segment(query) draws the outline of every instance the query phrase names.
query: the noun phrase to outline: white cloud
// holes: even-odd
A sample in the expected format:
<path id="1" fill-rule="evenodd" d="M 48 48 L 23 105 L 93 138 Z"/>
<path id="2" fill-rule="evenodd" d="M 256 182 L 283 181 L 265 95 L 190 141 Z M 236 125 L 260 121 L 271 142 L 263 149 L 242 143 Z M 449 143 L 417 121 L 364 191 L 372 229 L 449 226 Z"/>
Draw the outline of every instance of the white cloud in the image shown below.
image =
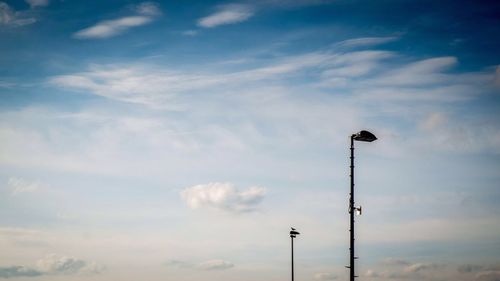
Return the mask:
<path id="1" fill-rule="evenodd" d="M 37 7 L 41 7 L 49 5 L 49 0 L 26 0 L 26 1 L 31 7 L 32 8 Z"/>
<path id="2" fill-rule="evenodd" d="M 197 265 L 197 268 L 203 270 L 225 270 L 234 267 L 234 264 L 230 262 L 223 260 L 216 259 L 214 260 L 209 260 L 201 263 Z"/>
<path id="3" fill-rule="evenodd" d="M 332 273 L 315 273 L 314 275 L 314 279 L 319 280 L 335 280 L 339 277 L 336 274 Z"/>
<path id="4" fill-rule="evenodd" d="M 55 254 L 51 254 L 37 261 L 35 267 L 23 266 L 18 266 L 0 267 L 0 277 L 6 278 L 25 277 L 34 277 L 44 275 L 59 275 L 82 274 L 96 274 L 101 273 L 104 269 L 104 267 L 93 262 L 89 263 L 83 260 Z"/>
<path id="5" fill-rule="evenodd" d="M 4 2 L 0 2 L 0 25 L 14 26 L 22 26 L 32 24 L 36 22 L 36 19 L 32 17 L 28 17 L 24 15 L 24 13 L 17 12 L 12 9 L 8 4 Z"/>
<path id="6" fill-rule="evenodd" d="M 62 75 L 51 78 L 49 83 L 70 89 L 90 91 L 92 93 L 114 99 L 133 103 L 144 104 L 153 107 L 163 107 L 167 105 L 173 96 L 187 91 L 202 90 L 207 91 L 212 86 L 220 84 L 226 79 L 224 76 L 199 74 L 186 74 L 167 69 L 165 70 L 149 66 L 102 66 L 99 65 L 91 67 L 90 71 L 68 75 Z"/>
<path id="7" fill-rule="evenodd" d="M 434 263 L 416 263 L 414 264 L 409 265 L 403 270 L 406 272 L 415 273 L 425 271 L 429 271 L 438 269 L 443 267 L 443 265 Z"/>
<path id="8" fill-rule="evenodd" d="M 399 37 L 367 37 L 363 38 L 358 38 L 346 40 L 336 43 L 335 46 L 346 48 L 347 48 L 370 47 L 387 43 L 392 42 L 399 40 Z"/>
<path id="9" fill-rule="evenodd" d="M 256 1 L 252 1 L 252 5 L 246 4 L 236 3 L 223 5 L 219 5 L 214 13 L 199 19 L 197 25 L 203 28 L 211 28 L 223 25 L 240 23 L 245 21 L 254 16 L 258 9 L 284 9 L 327 4 L 332 2 L 332 0 L 258 0 Z"/>
<path id="10" fill-rule="evenodd" d="M 230 4 L 228 5 L 220 6 L 216 12 L 208 16 L 202 18 L 198 20 L 198 26 L 205 28 L 211 28 L 223 25 L 239 23 L 247 20 L 254 15 L 254 10 L 251 6 L 242 4 Z"/>
<path id="11" fill-rule="evenodd" d="M 102 21 L 93 26 L 86 28 L 75 33 L 73 37 L 80 39 L 93 39 L 106 38 L 114 36 L 119 34 L 131 28 L 147 24 L 153 20 L 149 17 L 143 16 L 130 16 L 128 17 L 124 17 L 119 19 Z"/>
<path id="12" fill-rule="evenodd" d="M 193 209 L 205 208 L 206 207 L 224 210 L 234 212 L 243 212 L 254 211 L 265 195 L 266 191 L 264 188 L 258 187 L 251 187 L 242 191 L 237 190 L 231 183 L 208 183 L 210 184 L 198 185 L 184 189 L 180 194 L 188 206 Z"/>
<path id="13" fill-rule="evenodd" d="M 157 16 L 161 15 L 161 11 L 159 8 L 158 4 L 151 2 L 144 2 L 134 7 L 133 11 L 137 14 L 133 15 L 111 20 L 102 21 L 90 27 L 81 30 L 73 34 L 73 36 L 78 39 L 102 39 L 112 37 L 120 34 L 134 27 L 145 25 L 152 22 Z"/>
<path id="14" fill-rule="evenodd" d="M 36 268 L 41 272 L 51 274 L 58 273 L 69 274 L 73 274 L 78 272 L 86 266 L 86 262 L 82 260 L 76 259 L 71 257 L 61 256 L 55 254 L 51 254 L 37 261 Z"/>
<path id="15" fill-rule="evenodd" d="M 349 83 L 349 79 L 358 78 L 362 76 L 366 76 L 381 68 L 383 61 L 395 57 L 394 53 L 386 51 L 376 51 L 369 50 L 365 51 L 359 51 L 343 53 L 340 53 L 331 59 L 331 63 L 327 65 L 321 74 L 321 78 L 326 87 L 331 80 L 342 78 L 340 79 L 348 78 L 344 80 Z"/>
<path id="16" fill-rule="evenodd" d="M 34 192 L 38 190 L 44 186 L 39 182 L 36 182 L 30 181 L 20 178 L 11 177 L 7 182 L 8 186 L 12 191 L 12 195 L 16 195 L 22 193 L 27 193 Z"/>
<path id="17" fill-rule="evenodd" d="M 138 14 L 146 16 L 158 16 L 162 14 L 161 10 L 158 4 L 154 2 L 145 2 L 138 4 L 135 8 L 135 10 Z"/>
<path id="18" fill-rule="evenodd" d="M 100 273 L 104 270 L 104 266 L 96 264 L 95 262 L 87 262 L 83 260 L 72 257 L 65 256 L 56 254 L 50 254 L 37 261 L 36 265 L 36 269 L 44 274 L 96 274 Z"/>

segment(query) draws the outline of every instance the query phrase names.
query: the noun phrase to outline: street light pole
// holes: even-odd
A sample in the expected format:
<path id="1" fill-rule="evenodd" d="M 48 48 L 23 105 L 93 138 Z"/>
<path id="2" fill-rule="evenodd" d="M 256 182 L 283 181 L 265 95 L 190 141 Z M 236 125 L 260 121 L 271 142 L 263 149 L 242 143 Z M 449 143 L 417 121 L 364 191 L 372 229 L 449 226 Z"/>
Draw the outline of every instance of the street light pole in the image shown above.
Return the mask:
<path id="1" fill-rule="evenodd" d="M 354 258 L 355 260 L 354 252 L 355 254 L 354 243 L 354 214 L 353 209 L 355 205 L 354 196 L 354 136 L 356 135 L 351 135 L 351 143 L 350 150 L 351 154 L 350 159 L 350 196 L 349 203 L 350 225 L 350 249 L 349 247 L 350 253 L 350 267 L 349 265 L 350 273 L 350 281 L 354 281 L 355 277 L 355 271 Z"/>
<path id="2" fill-rule="evenodd" d="M 294 238 L 295 238 L 297 237 L 295 236 L 300 234 L 296 229 L 292 227 L 290 232 L 291 244 L 291 280 L 294 281 L 294 243 Z"/>
<path id="3" fill-rule="evenodd" d="M 355 207 L 354 192 L 354 140 L 358 141 L 371 142 L 377 139 L 373 134 L 367 131 L 360 131 L 359 133 L 351 135 L 350 140 L 350 194 L 349 203 L 350 225 L 350 249 L 350 264 L 348 267 L 350 270 L 350 281 L 354 281 L 357 276 L 355 274 L 355 260 L 359 257 L 355 257 L 355 250 L 354 221 L 354 210 L 361 212 L 361 207 Z"/>

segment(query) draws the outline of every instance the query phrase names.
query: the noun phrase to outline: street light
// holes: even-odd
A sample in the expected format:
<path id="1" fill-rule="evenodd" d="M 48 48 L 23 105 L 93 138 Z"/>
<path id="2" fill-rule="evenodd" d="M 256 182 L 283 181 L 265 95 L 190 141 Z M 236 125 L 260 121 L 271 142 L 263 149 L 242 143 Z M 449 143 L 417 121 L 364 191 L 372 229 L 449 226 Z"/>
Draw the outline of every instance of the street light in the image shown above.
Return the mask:
<path id="1" fill-rule="evenodd" d="M 350 225 L 350 261 L 350 265 L 346 267 L 350 269 L 350 281 L 354 281 L 356 276 L 355 273 L 355 266 L 354 261 L 359 257 L 355 257 L 354 238 L 354 211 L 360 215 L 362 210 L 361 206 L 359 207 L 355 207 L 354 194 L 354 141 L 372 142 L 377 140 L 376 136 L 368 131 L 363 130 L 355 134 L 351 135 L 351 143 L 350 150 L 351 154 L 350 159 L 350 196 L 349 203 Z"/>
<path id="2" fill-rule="evenodd" d="M 290 235 L 291 241 L 291 280 L 294 281 L 294 246 L 293 242 L 294 238 L 295 238 L 297 237 L 295 236 L 300 234 L 295 228 L 291 227 Z"/>

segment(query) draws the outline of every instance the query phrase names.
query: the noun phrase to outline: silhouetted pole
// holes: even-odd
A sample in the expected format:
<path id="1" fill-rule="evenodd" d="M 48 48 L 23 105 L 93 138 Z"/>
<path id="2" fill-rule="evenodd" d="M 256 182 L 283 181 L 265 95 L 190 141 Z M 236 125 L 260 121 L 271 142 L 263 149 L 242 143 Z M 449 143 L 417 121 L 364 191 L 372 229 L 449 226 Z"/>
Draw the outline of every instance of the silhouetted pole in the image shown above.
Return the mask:
<path id="1" fill-rule="evenodd" d="M 348 267 L 350 270 L 350 281 L 354 281 L 357 276 L 355 274 L 355 259 L 358 259 L 355 256 L 355 250 L 354 221 L 354 211 L 358 209 L 361 213 L 361 207 L 355 207 L 354 192 L 354 140 L 358 141 L 371 142 L 377 139 L 373 134 L 367 131 L 360 131 L 359 133 L 351 135 L 350 141 L 350 196 L 349 203 L 350 225 L 350 249 L 350 264 Z"/>
<path id="2" fill-rule="evenodd" d="M 355 257 L 354 240 L 355 240 L 354 235 L 354 212 L 353 210 L 355 205 L 354 196 L 354 136 L 356 135 L 351 135 L 351 143 L 350 150 L 351 154 L 350 159 L 350 199 L 349 203 L 350 225 L 350 264 L 349 268 L 350 270 L 350 281 L 354 281 L 355 277 L 355 266 L 354 261 Z"/>
<path id="3" fill-rule="evenodd" d="M 297 235 L 301 234 L 298 232 L 292 227 L 290 232 L 291 244 L 291 280 L 294 281 L 294 239 L 296 236 Z"/>

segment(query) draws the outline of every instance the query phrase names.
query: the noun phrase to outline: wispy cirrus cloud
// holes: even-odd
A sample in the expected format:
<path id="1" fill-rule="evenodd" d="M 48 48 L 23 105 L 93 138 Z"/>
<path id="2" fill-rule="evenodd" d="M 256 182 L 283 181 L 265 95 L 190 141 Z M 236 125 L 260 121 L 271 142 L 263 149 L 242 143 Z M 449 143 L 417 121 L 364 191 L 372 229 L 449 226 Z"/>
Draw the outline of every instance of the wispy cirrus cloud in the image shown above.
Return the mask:
<path id="1" fill-rule="evenodd" d="M 257 67 L 253 66 L 243 70 L 235 71 L 219 70 L 203 71 L 203 65 L 199 70 L 191 72 L 181 72 L 177 70 L 151 65 L 92 65 L 88 71 L 78 73 L 54 76 L 48 80 L 50 84 L 73 90 L 83 90 L 95 94 L 118 100 L 160 107 L 168 103 L 172 97 L 185 92 L 195 93 L 199 91 L 219 91 L 218 87 L 222 85 L 226 88 L 245 88 L 249 86 L 257 86 L 264 81 L 282 82 L 300 73 L 309 71 L 313 73 L 324 72 L 321 76 L 313 77 L 322 81 L 327 80 L 337 70 L 341 72 L 353 71 L 346 69 L 354 64 L 375 63 L 392 56 L 392 52 L 378 51 L 366 51 L 346 53 L 314 52 L 277 58 Z"/>
<path id="2" fill-rule="evenodd" d="M 253 16 L 255 12 L 255 8 L 249 5 L 243 4 L 229 4 L 227 5 L 219 6 L 215 12 L 209 15 L 198 20 L 198 26 L 205 28 L 211 28 L 223 25 L 233 24 L 243 22 L 247 20 Z"/>
<path id="3" fill-rule="evenodd" d="M 500 143 L 498 128 L 495 123 L 474 120 L 455 122 L 454 117 L 437 111 L 432 112 L 429 105 L 436 106 L 445 103 L 458 103 L 473 99 L 479 98 L 495 87 L 495 68 L 474 72 L 457 73 L 452 71 L 458 63 L 458 58 L 450 56 L 429 58 L 417 60 L 396 52 L 380 50 L 368 50 L 341 52 L 334 48 L 326 50 L 278 57 L 245 67 L 240 65 L 236 71 L 232 71 L 230 64 L 217 67 L 199 65 L 195 70 L 177 70 L 162 66 L 147 64 L 93 65 L 86 71 L 55 76 L 50 78 L 48 82 L 53 86 L 69 90 L 85 92 L 124 102 L 139 104 L 162 109 L 183 110 L 183 95 L 197 95 L 201 98 L 226 92 L 260 92 L 271 84 L 277 89 L 289 91 L 293 90 L 288 83 L 298 77 L 307 77 L 303 85 L 313 92 L 326 91 L 332 93 L 342 93 L 346 99 L 368 104 L 373 101 L 386 105 L 379 108 L 384 115 L 387 110 L 399 114 L 406 115 L 408 106 L 415 107 L 417 103 L 425 107 L 427 112 L 415 116 L 417 129 L 424 130 L 428 137 L 417 146 L 444 148 L 448 151 L 471 151 L 484 150 L 499 151 Z M 232 96 L 236 99 L 245 99 L 244 95 Z M 452 142 L 447 140 L 456 139 Z"/>
<path id="4" fill-rule="evenodd" d="M 444 72 L 455 66 L 458 62 L 458 58 L 449 56 L 447 57 L 441 57 L 426 59 L 411 63 L 385 73 L 383 77 L 376 78 L 375 84 L 380 85 L 403 86 L 410 86 L 429 85 L 441 83 L 446 83 L 455 78 L 453 75 L 447 74 Z"/>
<path id="5" fill-rule="evenodd" d="M 265 81 L 277 83 L 283 83 L 298 75 L 307 76 L 310 83 L 325 89 L 350 93 L 362 99 L 374 99 L 407 101 L 411 100 L 434 101 L 452 101 L 469 99 L 486 90 L 481 84 L 489 84 L 494 85 L 495 73 L 482 72 L 457 74 L 448 72 L 457 64 L 457 57 L 439 57 L 409 62 L 399 54 L 390 51 L 370 50 L 343 52 L 328 50 L 275 58 L 257 66 L 253 65 L 245 69 L 236 71 L 218 70 L 203 71 L 203 65 L 196 70 L 187 72 L 151 65 L 92 65 L 88 71 L 55 76 L 49 79 L 50 84 L 70 89 L 84 91 L 114 99 L 160 107 L 168 103 L 178 94 L 188 91 L 192 94 L 201 91 L 220 91 L 219 86 L 230 87 L 234 89 L 258 86 Z"/>
<path id="6" fill-rule="evenodd" d="M 144 2 L 134 7 L 134 11 L 135 15 L 128 16 L 111 20 L 101 21 L 94 25 L 74 33 L 73 37 L 79 39 L 102 39 L 112 37 L 120 34 L 132 28 L 148 24 L 161 14 L 158 4 L 151 2 Z"/>
<path id="7" fill-rule="evenodd" d="M 453 71 L 459 60 L 451 56 L 420 59 L 408 57 L 401 53 L 381 50 L 370 50 L 339 52 L 334 48 L 314 52 L 277 57 L 247 65 L 239 65 L 235 72 L 231 66 L 196 65 L 196 68 L 180 70 L 153 64 L 141 64 L 92 65 L 85 71 L 54 76 L 49 79 L 50 85 L 68 91 L 79 91 L 104 97 L 114 100 L 160 109 L 181 111 L 203 112 L 211 109 L 228 114 L 232 110 L 222 104 L 214 104 L 210 97 L 220 97 L 241 109 L 245 108 L 249 116 L 255 116 L 259 121 L 276 123 L 274 136 L 294 136 L 282 138 L 284 142 L 303 140 L 313 136 L 336 139 L 337 134 L 324 122 L 325 118 L 333 121 L 346 115 L 346 109 L 367 106 L 371 110 L 363 110 L 375 116 L 383 116 L 413 118 L 415 135 L 411 142 L 401 143 L 389 134 L 387 138 L 399 143 L 393 147 L 407 147 L 465 153 L 484 151 L 498 153 L 500 149 L 499 126 L 489 117 L 480 116 L 471 118 L 437 110 L 443 104 L 459 104 L 465 101 L 484 97 L 489 85 L 494 85 L 495 69 L 473 72 L 457 73 Z M 248 140 L 262 140 L 262 136 L 268 133 L 253 129 L 256 134 L 241 131 L 240 128 L 218 128 L 215 134 L 234 148 L 252 147 Z M 298 91 L 296 87 L 289 86 L 298 77 L 305 78 L 300 89 L 313 93 L 327 92 L 329 102 L 320 104 L 304 103 L 300 95 L 290 94 Z M 206 145 L 199 137 L 207 134 L 197 132 L 197 138 L 186 135 L 166 138 L 194 150 Z M 14 141 L 12 131 L 6 131 L 5 138 L 15 145 L 27 138 L 16 135 Z M 270 100 L 251 109 L 247 106 L 256 100 Z M 197 130 L 197 126 L 186 126 L 183 131 Z M 186 96 L 198 98 L 188 104 Z M 12 148 L 4 153 L 14 155 Z M 373 101 L 379 105 L 374 110 Z M 150 135 L 158 138 L 157 132 Z M 418 107 L 423 110 L 409 110 Z M 360 115 L 351 111 L 350 115 Z M 355 107 L 350 102 L 357 102 Z"/>
<path id="8" fill-rule="evenodd" d="M 370 47 L 387 43 L 392 42 L 399 40 L 399 37 L 393 36 L 389 37 L 368 37 L 351 39 L 345 40 L 335 44 L 334 46 L 344 48 Z"/>
<path id="9" fill-rule="evenodd" d="M 149 17 L 143 16 L 131 16 L 125 17 L 119 19 L 102 21 L 93 26 L 86 28 L 75 33 L 74 37 L 78 39 L 99 39 L 111 37 L 119 34 L 133 27 L 141 26 L 149 23 L 153 20 Z"/>

